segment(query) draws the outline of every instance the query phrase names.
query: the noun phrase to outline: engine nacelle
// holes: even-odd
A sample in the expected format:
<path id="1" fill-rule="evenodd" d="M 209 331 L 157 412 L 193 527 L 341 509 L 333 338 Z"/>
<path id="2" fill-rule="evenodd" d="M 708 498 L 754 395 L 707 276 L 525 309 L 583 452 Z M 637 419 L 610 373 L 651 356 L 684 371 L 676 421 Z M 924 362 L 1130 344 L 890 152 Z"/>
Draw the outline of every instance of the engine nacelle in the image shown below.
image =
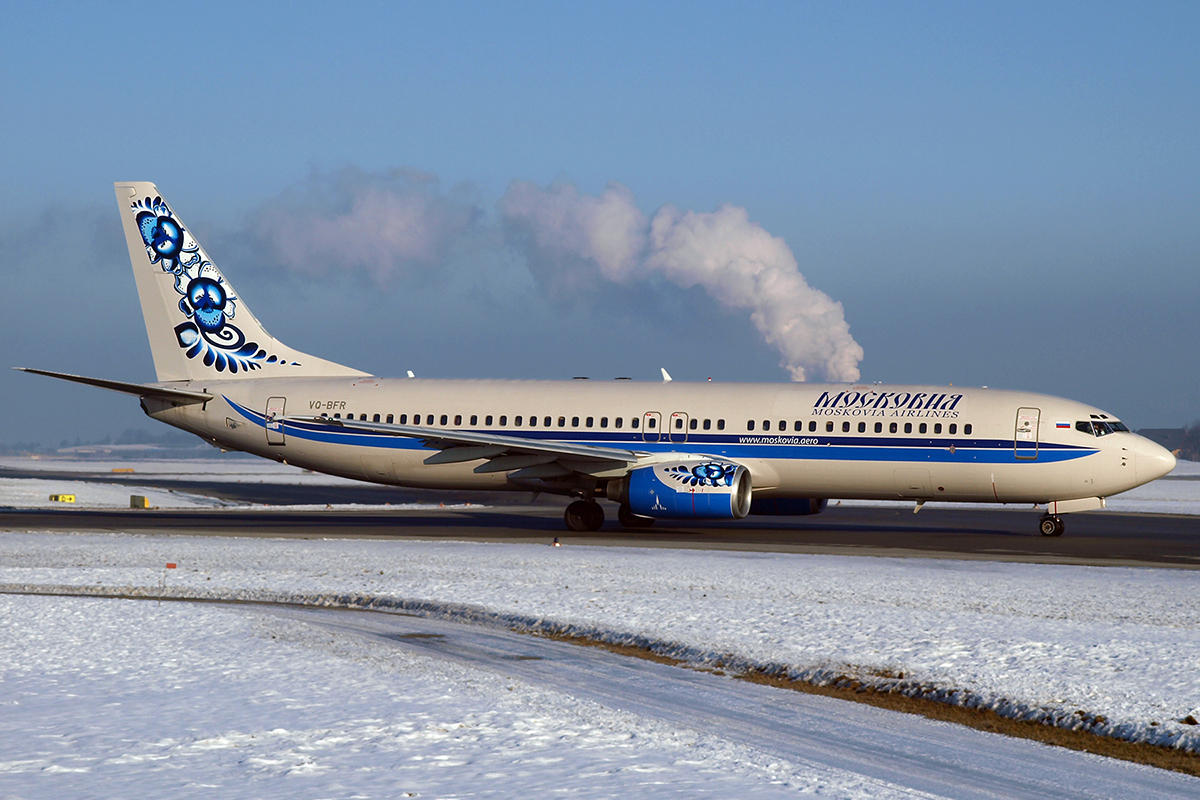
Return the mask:
<path id="1" fill-rule="evenodd" d="M 749 513 L 751 506 L 752 485 L 750 473 L 744 466 L 734 463 L 706 459 L 649 465 L 635 469 L 621 479 L 609 482 L 606 493 L 609 499 L 628 504 L 635 515 L 660 519 L 742 519 Z"/>
<path id="2" fill-rule="evenodd" d="M 815 498 L 793 498 L 755 497 L 751 503 L 750 515 L 796 516 L 818 514 L 825 510 L 828 500 Z"/>

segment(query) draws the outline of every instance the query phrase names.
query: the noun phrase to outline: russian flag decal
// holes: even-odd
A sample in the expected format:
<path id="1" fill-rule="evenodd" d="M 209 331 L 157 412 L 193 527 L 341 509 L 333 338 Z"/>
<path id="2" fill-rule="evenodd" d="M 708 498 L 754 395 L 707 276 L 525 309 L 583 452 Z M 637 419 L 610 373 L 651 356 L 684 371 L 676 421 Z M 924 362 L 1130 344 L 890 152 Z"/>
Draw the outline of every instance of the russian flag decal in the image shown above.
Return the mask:
<path id="1" fill-rule="evenodd" d="M 1056 421 L 1056 428 L 1063 429 L 1068 429 L 1071 427 L 1071 423 L 1068 421 Z"/>

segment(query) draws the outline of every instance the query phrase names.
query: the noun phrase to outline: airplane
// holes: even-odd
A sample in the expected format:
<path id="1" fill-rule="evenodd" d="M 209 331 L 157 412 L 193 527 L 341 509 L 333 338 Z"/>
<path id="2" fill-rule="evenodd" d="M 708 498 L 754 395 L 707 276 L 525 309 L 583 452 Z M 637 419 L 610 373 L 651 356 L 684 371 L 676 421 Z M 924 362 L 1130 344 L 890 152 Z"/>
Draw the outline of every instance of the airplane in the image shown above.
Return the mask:
<path id="1" fill-rule="evenodd" d="M 916 513 L 928 501 L 1034 504 L 1045 509 L 1037 527 L 1045 537 L 1063 534 L 1062 514 L 1104 508 L 1106 498 L 1166 475 L 1176 464 L 1170 451 L 1132 432 L 1116 416 L 1081 402 L 1029 392 L 948 386 L 808 383 L 754 384 L 673 381 L 663 369 L 663 381 L 483 380 L 383 378 L 294 350 L 268 334 L 152 182 L 122 182 L 115 189 L 158 381 L 139 384 L 26 368 L 21 370 L 138 396 L 145 414 L 228 450 L 242 451 L 306 469 L 381 484 L 431 489 L 525 490 L 574 497 L 563 514 L 570 531 L 598 531 L 605 521 L 599 498 L 617 502 L 619 523 L 637 529 L 661 520 L 739 520 L 751 514 L 808 515 L 825 511 L 829 499 L 910 500 Z"/>

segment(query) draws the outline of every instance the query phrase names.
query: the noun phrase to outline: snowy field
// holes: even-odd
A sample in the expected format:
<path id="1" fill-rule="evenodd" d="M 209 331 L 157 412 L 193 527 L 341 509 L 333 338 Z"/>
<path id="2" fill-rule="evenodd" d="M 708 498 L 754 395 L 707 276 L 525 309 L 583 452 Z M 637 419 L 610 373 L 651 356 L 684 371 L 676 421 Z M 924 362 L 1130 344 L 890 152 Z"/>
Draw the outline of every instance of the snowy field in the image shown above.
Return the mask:
<path id="1" fill-rule="evenodd" d="M 789 555 L 455 543 L 274 540 L 28 533 L 0 536 L 0 582 L 9 590 L 81 588 L 213 598 L 359 603 L 369 598 L 429 615 L 531 631 L 578 633 L 609 641 L 645 644 L 694 663 L 776 667 L 801 678 L 851 674 L 871 683 L 903 680 L 916 692 L 958 691 L 958 701 L 1135 739 L 1197 750 L 1196 727 L 1179 723 L 1200 697 L 1200 610 L 1192 571 Z M 437 660 L 397 652 L 247 609 L 74 598 L 0 597 L 0 703 L 0 797 L 131 796 L 152 786 L 171 787 L 172 796 L 199 796 L 231 785 L 256 796 L 292 796 L 298 786 L 317 796 L 504 795 L 515 780 L 524 790 L 594 797 L 649 794 L 782 796 L 800 791 L 839 797 L 912 796 L 851 773 L 782 761 L 725 741 Z"/>

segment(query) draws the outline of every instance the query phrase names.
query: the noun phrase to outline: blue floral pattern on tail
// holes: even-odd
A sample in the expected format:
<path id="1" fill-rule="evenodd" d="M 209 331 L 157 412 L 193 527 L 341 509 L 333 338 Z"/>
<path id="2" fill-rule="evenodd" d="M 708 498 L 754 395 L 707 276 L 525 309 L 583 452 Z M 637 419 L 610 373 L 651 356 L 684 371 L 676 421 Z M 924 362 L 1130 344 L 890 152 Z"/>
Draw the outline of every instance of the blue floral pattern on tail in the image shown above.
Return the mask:
<path id="1" fill-rule="evenodd" d="M 255 342 L 248 342 L 242 330 L 233 323 L 238 298 L 231 292 L 223 277 L 161 198 L 157 197 L 137 199 L 131 206 L 151 264 L 161 264 L 162 271 L 175 275 L 175 290 L 180 294 L 179 309 L 187 319 L 174 328 L 179 345 L 189 359 L 200 358 L 205 365 L 219 371 L 232 373 L 261 369 L 263 364 L 298 364 L 270 355 Z"/>

